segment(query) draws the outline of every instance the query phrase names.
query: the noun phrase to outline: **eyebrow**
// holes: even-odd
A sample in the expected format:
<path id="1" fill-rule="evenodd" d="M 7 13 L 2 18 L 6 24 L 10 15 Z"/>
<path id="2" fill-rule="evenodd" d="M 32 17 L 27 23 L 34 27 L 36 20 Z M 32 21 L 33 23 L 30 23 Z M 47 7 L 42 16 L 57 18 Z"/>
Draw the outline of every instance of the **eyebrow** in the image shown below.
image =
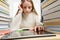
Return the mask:
<path id="1" fill-rule="evenodd" d="M 25 0 L 21 0 L 23 3 Z M 30 2 L 32 0 L 26 0 L 29 1 Z"/>

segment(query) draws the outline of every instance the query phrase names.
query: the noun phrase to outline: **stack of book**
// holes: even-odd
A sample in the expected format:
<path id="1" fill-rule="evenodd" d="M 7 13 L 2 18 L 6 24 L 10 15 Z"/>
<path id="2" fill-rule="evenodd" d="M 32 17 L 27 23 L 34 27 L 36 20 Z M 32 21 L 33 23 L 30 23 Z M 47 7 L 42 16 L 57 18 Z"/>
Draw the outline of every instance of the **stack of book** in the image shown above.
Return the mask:
<path id="1" fill-rule="evenodd" d="M 44 25 L 47 30 L 48 32 L 48 30 L 54 33 L 59 33 L 60 35 L 60 8 L 59 10 L 60 6 L 60 0 L 45 0 L 47 1 L 44 0 L 42 4 L 42 13 Z"/>
<path id="2" fill-rule="evenodd" d="M 9 28 L 10 18 L 11 20 L 10 16 L 9 11 L 9 6 L 7 2 L 5 1 L 7 0 L 0 0 L 0 30 L 7 29 Z"/>

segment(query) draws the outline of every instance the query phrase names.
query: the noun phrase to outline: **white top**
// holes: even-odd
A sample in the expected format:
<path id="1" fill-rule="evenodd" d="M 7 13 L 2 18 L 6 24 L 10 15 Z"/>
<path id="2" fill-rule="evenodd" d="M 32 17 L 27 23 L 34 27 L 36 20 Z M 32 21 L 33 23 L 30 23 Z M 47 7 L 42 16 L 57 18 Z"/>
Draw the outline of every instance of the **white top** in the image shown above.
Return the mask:
<path id="1" fill-rule="evenodd" d="M 20 27 L 21 28 L 30 28 L 41 24 L 39 19 L 38 15 L 37 15 L 34 13 L 29 13 L 28 15 L 24 15 L 23 13 L 22 21 Z"/>
<path id="2" fill-rule="evenodd" d="M 26 28 L 30 28 L 38 25 L 42 25 L 41 24 L 39 17 L 39 16 L 34 13 L 29 13 L 31 14 L 25 15 L 23 13 L 23 17 L 21 12 L 20 14 L 19 12 L 19 14 L 15 16 L 12 20 L 11 25 L 10 23 L 10 28 L 13 29 Z"/>

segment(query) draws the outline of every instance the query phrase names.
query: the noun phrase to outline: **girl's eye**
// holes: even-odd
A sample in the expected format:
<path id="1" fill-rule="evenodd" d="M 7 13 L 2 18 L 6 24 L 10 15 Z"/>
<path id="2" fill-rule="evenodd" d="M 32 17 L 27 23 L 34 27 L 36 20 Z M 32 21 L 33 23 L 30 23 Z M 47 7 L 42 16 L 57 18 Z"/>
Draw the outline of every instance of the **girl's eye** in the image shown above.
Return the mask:
<path id="1" fill-rule="evenodd" d="M 23 8 L 26 9 L 26 7 Z"/>
<path id="2" fill-rule="evenodd" d="M 30 7 L 29 8 L 30 10 Z"/>
<path id="3" fill-rule="evenodd" d="M 32 7 L 27 7 L 30 9 Z"/>
<path id="4" fill-rule="evenodd" d="M 21 0 L 23 2 L 26 0 Z"/>

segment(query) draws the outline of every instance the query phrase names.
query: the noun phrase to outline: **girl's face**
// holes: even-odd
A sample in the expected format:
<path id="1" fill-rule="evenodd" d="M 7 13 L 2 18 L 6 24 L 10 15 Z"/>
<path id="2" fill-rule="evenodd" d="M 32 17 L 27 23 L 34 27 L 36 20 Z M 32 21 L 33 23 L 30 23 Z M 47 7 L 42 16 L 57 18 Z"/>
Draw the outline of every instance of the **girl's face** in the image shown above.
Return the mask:
<path id="1" fill-rule="evenodd" d="M 26 0 L 23 4 L 23 12 L 26 14 L 30 13 L 32 9 L 32 3 L 27 1 Z"/>

